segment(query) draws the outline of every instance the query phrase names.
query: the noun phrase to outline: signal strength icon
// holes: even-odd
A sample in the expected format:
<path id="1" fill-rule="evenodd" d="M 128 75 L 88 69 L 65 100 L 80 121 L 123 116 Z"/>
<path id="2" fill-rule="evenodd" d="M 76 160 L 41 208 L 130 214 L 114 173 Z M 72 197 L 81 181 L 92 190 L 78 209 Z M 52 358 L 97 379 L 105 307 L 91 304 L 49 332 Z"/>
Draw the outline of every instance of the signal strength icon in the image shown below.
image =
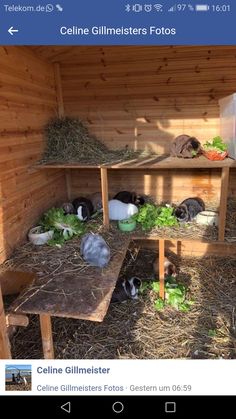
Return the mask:
<path id="1" fill-rule="evenodd" d="M 158 12 L 162 12 L 163 10 L 162 11 L 163 5 L 161 4 L 154 4 L 154 6 L 153 6 L 156 10 Z"/>
<path id="2" fill-rule="evenodd" d="M 168 9 L 168 12 L 175 12 L 177 9 L 176 5 L 174 5 Z"/>

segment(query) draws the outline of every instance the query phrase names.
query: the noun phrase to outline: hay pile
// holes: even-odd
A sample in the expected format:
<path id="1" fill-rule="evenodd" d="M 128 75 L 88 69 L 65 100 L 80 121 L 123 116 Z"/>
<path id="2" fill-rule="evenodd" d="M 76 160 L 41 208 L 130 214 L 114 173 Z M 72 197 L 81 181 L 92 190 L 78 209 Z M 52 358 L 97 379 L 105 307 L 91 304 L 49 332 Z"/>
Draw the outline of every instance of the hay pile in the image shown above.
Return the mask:
<path id="1" fill-rule="evenodd" d="M 154 309 L 153 304 L 155 297 L 152 291 L 148 291 L 136 301 L 130 301 L 120 304 L 111 304 L 105 318 L 102 323 L 70 319 L 53 318 L 53 334 L 56 359 L 126 359 L 205 358 L 214 359 L 218 358 L 231 359 L 236 357 L 236 260 L 232 258 L 209 257 L 199 258 L 186 258 L 180 259 L 172 255 L 172 259 L 180 268 L 179 281 L 189 287 L 188 298 L 194 299 L 195 303 L 191 310 L 186 313 L 179 312 L 171 307 L 166 307 L 164 311 L 158 312 Z M 12 350 L 14 358 L 42 358 L 42 350 L 38 316 L 30 316 L 30 325 L 26 328 L 19 328 L 17 333 L 12 337 Z M 149 280 L 152 274 L 152 263 L 155 253 L 149 250 L 140 250 L 135 248 L 128 252 L 121 273 L 121 277 L 135 274 L 145 280 Z M 33 252 L 32 257 L 35 269 L 38 263 L 38 269 L 55 269 L 56 260 L 48 254 L 46 268 Z M 27 267 L 29 255 L 25 248 L 21 258 L 19 249 L 17 259 L 22 267 Z M 74 265 L 78 262 L 73 258 L 68 261 L 72 269 L 80 269 Z M 63 262 L 64 246 L 60 261 Z M 65 251 L 65 258 L 69 255 Z M 25 252 L 25 263 L 23 254 Z"/>
<path id="2" fill-rule="evenodd" d="M 80 119 L 67 117 L 63 118 L 57 118 L 50 121 L 45 128 L 46 149 L 42 158 L 41 163 L 47 163 L 52 161 L 57 162 L 77 162 L 95 164 L 109 163 L 114 161 L 123 160 L 127 160 L 138 156 L 142 153 L 129 150 L 127 146 L 125 149 L 117 150 L 110 150 L 100 141 L 93 135 L 91 135 L 86 127 Z"/>

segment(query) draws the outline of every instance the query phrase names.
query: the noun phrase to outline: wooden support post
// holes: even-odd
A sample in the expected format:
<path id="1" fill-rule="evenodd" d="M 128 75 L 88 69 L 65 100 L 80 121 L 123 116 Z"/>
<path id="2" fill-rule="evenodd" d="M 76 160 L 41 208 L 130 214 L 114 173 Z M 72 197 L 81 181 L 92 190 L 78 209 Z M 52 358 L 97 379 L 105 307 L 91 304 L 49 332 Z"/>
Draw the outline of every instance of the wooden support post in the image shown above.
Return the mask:
<path id="1" fill-rule="evenodd" d="M 105 227 L 109 228 L 109 218 L 108 199 L 108 177 L 107 168 L 101 167 L 100 172 L 101 170 L 101 189 L 102 195 L 103 213 L 103 223 Z"/>
<path id="2" fill-rule="evenodd" d="M 71 169 L 65 169 L 66 182 L 67 194 L 67 198 L 69 202 L 70 202 L 72 198 L 71 189 Z"/>
<path id="3" fill-rule="evenodd" d="M 41 330 L 42 342 L 44 357 L 46 359 L 54 359 L 54 351 L 52 334 L 51 317 L 50 315 L 42 314 L 40 314 L 40 326 Z"/>
<path id="4" fill-rule="evenodd" d="M 218 240 L 223 241 L 225 236 L 226 215 L 227 211 L 227 199 L 228 195 L 229 175 L 229 167 L 224 167 L 223 169 L 222 167 L 221 178 L 221 183 L 220 198 L 219 219 L 218 236 Z"/>
<path id="5" fill-rule="evenodd" d="M 6 320 L 2 296 L 1 287 L 0 288 L 0 359 L 11 359 L 11 350 L 10 343 L 7 330 Z"/>
<path id="6" fill-rule="evenodd" d="M 159 239 L 159 272 L 160 290 L 159 295 L 164 301 L 165 296 L 164 281 L 164 268 L 165 250 L 165 243 L 164 239 Z"/>

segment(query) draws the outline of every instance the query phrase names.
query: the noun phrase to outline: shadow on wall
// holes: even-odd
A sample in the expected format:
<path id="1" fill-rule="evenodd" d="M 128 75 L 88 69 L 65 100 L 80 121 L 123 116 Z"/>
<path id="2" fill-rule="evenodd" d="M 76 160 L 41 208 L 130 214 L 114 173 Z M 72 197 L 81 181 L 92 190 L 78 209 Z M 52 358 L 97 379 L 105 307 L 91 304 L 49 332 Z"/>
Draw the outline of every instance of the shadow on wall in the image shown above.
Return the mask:
<path id="1" fill-rule="evenodd" d="M 167 131 L 170 126 L 170 122 L 166 119 L 156 120 L 153 127 L 153 122 L 147 118 L 136 118 L 136 125 L 134 131 L 135 138 L 134 143 L 134 149 L 142 148 L 145 152 L 149 153 L 153 153 L 160 154 L 164 156 L 170 154 L 170 145 L 174 137 Z M 162 199 L 155 197 L 159 203 L 161 200 L 162 202 L 165 192 L 163 192 L 168 190 L 169 201 L 171 202 L 172 198 L 172 176 L 155 176 L 155 171 L 150 174 L 144 174 L 144 193 L 147 195 L 153 195 L 153 191 L 162 191 Z M 148 139 L 143 142 L 142 137 L 142 133 L 144 129 L 145 133 L 145 137 Z M 147 132 L 150 129 L 152 132 L 151 138 L 149 139 Z M 157 138 L 153 137 L 153 130 L 156 130 L 156 137 Z"/>
<path id="2" fill-rule="evenodd" d="M 164 155 L 169 155 L 170 151 L 170 142 L 174 139 L 174 135 L 167 131 L 170 127 L 170 121 L 167 119 L 150 119 L 146 117 L 138 117 L 135 121 L 134 134 L 133 149 L 136 150 L 142 149 L 144 152 Z"/>

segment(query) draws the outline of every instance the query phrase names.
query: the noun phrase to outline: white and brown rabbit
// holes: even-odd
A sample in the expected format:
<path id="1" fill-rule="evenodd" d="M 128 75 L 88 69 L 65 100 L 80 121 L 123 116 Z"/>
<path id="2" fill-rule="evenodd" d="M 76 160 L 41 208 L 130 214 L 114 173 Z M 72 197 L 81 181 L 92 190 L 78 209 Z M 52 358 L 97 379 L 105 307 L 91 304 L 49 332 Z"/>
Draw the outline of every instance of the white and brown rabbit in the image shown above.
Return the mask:
<path id="1" fill-rule="evenodd" d="M 175 278 L 176 276 L 177 278 L 178 272 L 176 265 L 170 261 L 167 257 L 165 257 L 164 262 L 164 278 L 171 276 Z M 154 260 L 153 265 L 153 271 L 155 278 L 158 277 L 159 277 L 159 257 L 158 257 Z"/>

